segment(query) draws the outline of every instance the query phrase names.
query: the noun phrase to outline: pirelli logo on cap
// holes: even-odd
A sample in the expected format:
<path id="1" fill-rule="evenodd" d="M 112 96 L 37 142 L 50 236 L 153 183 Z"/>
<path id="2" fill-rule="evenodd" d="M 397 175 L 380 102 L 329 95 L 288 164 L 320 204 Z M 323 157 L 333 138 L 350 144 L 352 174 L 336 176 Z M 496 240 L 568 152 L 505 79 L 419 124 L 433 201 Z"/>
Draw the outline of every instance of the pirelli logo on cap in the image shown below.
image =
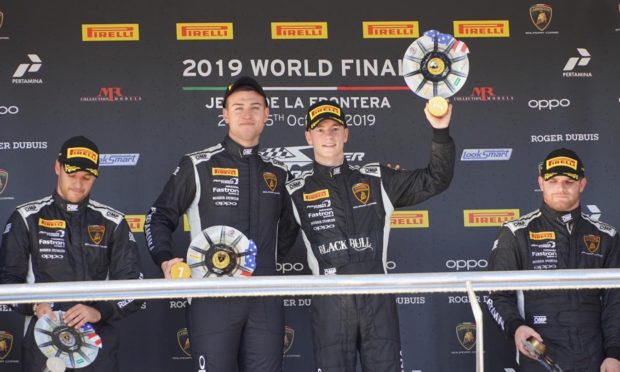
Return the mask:
<path id="1" fill-rule="evenodd" d="M 238 169 L 234 168 L 212 168 L 212 175 L 215 176 L 223 176 L 238 177 L 239 174 Z"/>
<path id="2" fill-rule="evenodd" d="M 547 170 L 551 169 L 555 167 L 568 167 L 576 171 L 577 169 L 577 160 L 573 159 L 569 157 L 559 156 L 561 157 L 555 157 L 550 159 L 546 161 L 545 167 Z"/>
<path id="3" fill-rule="evenodd" d="M 233 23 L 177 23 L 176 28 L 177 40 L 233 40 Z"/>
<path id="4" fill-rule="evenodd" d="M 328 39 L 328 33 L 327 22 L 271 22 L 272 39 Z"/>
<path id="5" fill-rule="evenodd" d="M 62 220 L 48 220 L 41 218 L 39 218 L 38 222 L 38 226 L 43 227 L 57 229 L 65 229 L 66 227 L 66 221 Z"/>
<path id="6" fill-rule="evenodd" d="M 363 21 L 363 38 L 415 38 L 419 37 L 419 26 L 417 21 Z"/>
<path id="7" fill-rule="evenodd" d="M 92 150 L 88 148 L 82 147 L 73 147 L 67 149 L 67 159 L 78 158 L 85 158 L 90 160 L 95 163 L 97 163 L 98 159 L 98 154 Z"/>
<path id="8" fill-rule="evenodd" d="M 321 199 L 329 198 L 329 190 L 327 189 L 323 189 L 315 192 L 309 193 L 304 193 L 303 196 L 304 201 L 313 201 Z"/>
<path id="9" fill-rule="evenodd" d="M 453 24 L 455 37 L 510 37 L 509 26 L 509 20 L 477 20 L 475 21 L 454 21 Z"/>
<path id="10" fill-rule="evenodd" d="M 530 230 L 529 234 L 529 238 L 532 240 L 554 240 L 556 239 L 555 232 L 553 231 L 532 232 L 531 232 Z"/>
<path id="11" fill-rule="evenodd" d="M 332 113 L 338 116 L 341 116 L 341 111 L 338 107 L 331 105 L 325 104 L 327 105 L 322 105 L 317 107 L 309 112 L 309 116 L 311 120 L 314 120 L 317 116 L 322 114 L 328 112 Z"/>
<path id="12" fill-rule="evenodd" d="M 420 211 L 396 211 L 392 214 L 391 219 L 391 228 L 429 228 L 429 215 L 427 210 L 422 210 Z"/>
<path id="13" fill-rule="evenodd" d="M 146 219 L 145 215 L 125 215 L 125 219 L 127 222 L 129 226 L 132 233 L 140 233 L 144 232 L 144 228 L 145 220 Z"/>
<path id="14" fill-rule="evenodd" d="M 96 41 L 139 41 L 139 24 L 82 24 L 82 40 L 87 42 Z"/>
<path id="15" fill-rule="evenodd" d="M 519 209 L 481 209 L 477 210 L 464 210 L 464 227 L 487 227 L 500 226 L 505 222 L 511 221 L 520 217 L 520 213 Z"/>

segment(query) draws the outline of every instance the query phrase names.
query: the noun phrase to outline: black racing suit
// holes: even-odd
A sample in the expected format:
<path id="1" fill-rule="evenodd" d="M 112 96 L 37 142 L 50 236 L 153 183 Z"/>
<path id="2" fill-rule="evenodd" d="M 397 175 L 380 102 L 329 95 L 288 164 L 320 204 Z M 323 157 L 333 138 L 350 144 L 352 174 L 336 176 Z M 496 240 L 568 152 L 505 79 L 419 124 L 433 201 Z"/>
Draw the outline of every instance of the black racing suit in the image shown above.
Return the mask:
<path id="1" fill-rule="evenodd" d="M 137 245 L 123 214 L 107 206 L 87 198 L 78 204 L 68 203 L 55 193 L 48 197 L 18 206 L 6 224 L 0 249 L 0 283 L 7 284 L 131 279 L 142 278 Z M 94 362 L 79 371 L 118 371 L 117 356 L 119 341 L 111 321 L 120 319 L 139 309 L 142 301 L 118 300 L 83 303 L 98 310 L 102 319 L 93 325 L 102 340 L 103 346 Z M 33 315 L 33 304 L 13 305 L 16 311 L 26 316 L 26 330 L 22 347 L 22 370 L 40 372 L 45 368 L 46 358 L 39 350 L 34 339 L 34 326 L 37 320 Z M 77 303 L 62 302 L 53 304 L 53 310 L 67 310 Z"/>
<path id="2" fill-rule="evenodd" d="M 245 149 L 227 136 L 221 144 L 184 156 L 147 216 L 145 231 L 150 252 L 157 265 L 173 258 L 171 234 L 176 228 L 180 217 L 187 212 L 192 238 L 210 226 L 223 225 L 234 227 L 256 243 L 257 248 L 256 267 L 253 275 L 276 275 L 276 253 L 284 255 L 295 240 L 297 228 L 291 213 L 290 199 L 285 189 L 288 174 L 284 164 L 274 160 L 267 160 L 258 155 L 258 146 Z M 212 372 L 227 371 L 281 371 L 284 330 L 284 318 L 281 298 L 260 297 L 256 298 L 192 299 L 188 312 L 188 320 L 193 361 L 196 369 Z M 284 243 L 278 247 L 278 241 Z"/>
<path id="3" fill-rule="evenodd" d="M 409 206 L 419 203 L 444 190 L 449 186 L 453 175 L 455 147 L 447 129 L 434 131 L 430 163 L 426 168 L 409 171 L 396 171 L 376 163 L 368 164 L 360 168 L 351 166 L 346 163 L 336 167 L 323 166 L 315 162 L 313 172 L 287 183 L 287 188 L 292 198 L 295 216 L 302 229 L 307 252 L 309 266 L 314 275 L 365 274 L 386 273 L 387 250 L 390 225 L 390 216 L 394 208 Z M 312 300 L 312 320 L 316 365 L 322 372 L 343 371 L 354 372 L 359 348 L 363 371 L 401 371 L 399 324 L 394 295 L 352 295 L 348 296 L 315 296 Z"/>
<path id="4" fill-rule="evenodd" d="M 605 357 L 620 358 L 620 292 L 616 289 L 590 290 L 530 291 L 503 291 L 491 293 L 487 305 L 489 312 L 504 333 L 513 341 L 518 326 L 526 325 L 536 330 L 542 337 L 549 355 L 565 371 L 597 371 Z M 571 212 L 557 213 L 544 203 L 542 207 L 514 221 L 504 223 L 490 255 L 489 270 L 539 270 L 613 268 L 620 267 L 620 250 L 617 231 L 613 227 L 582 214 L 580 207 Z M 535 361 L 525 356 L 519 356 L 520 371 L 543 371 L 546 370 Z"/>

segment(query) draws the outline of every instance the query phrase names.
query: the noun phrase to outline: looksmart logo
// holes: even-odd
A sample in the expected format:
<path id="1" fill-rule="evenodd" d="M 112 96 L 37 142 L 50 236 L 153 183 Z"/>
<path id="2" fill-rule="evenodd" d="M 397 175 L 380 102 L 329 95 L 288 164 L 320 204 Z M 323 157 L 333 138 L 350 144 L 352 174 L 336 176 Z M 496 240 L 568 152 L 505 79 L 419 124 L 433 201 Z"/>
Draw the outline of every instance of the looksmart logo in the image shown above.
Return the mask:
<path id="1" fill-rule="evenodd" d="M 461 157 L 461 161 L 505 161 L 510 160 L 512 152 L 512 148 L 500 148 L 496 149 L 464 149 Z"/>

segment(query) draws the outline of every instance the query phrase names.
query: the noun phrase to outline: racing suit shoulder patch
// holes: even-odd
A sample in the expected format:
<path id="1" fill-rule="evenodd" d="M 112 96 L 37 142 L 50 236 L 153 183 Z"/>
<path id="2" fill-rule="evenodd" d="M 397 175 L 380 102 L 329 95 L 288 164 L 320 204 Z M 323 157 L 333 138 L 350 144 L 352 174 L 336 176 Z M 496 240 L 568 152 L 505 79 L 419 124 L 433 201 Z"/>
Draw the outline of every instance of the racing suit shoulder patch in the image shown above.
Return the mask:
<path id="1" fill-rule="evenodd" d="M 307 178 L 313 175 L 313 171 L 311 171 L 286 183 L 286 187 L 289 194 L 293 194 L 296 191 L 304 187 Z"/>
<path id="2" fill-rule="evenodd" d="M 513 234 L 517 231 L 521 229 L 525 228 L 535 219 L 541 215 L 541 211 L 538 209 L 525 215 L 518 219 L 511 221 L 506 222 L 502 225 L 510 229 Z"/>
<path id="3" fill-rule="evenodd" d="M 261 154 L 259 154 L 260 158 L 266 163 L 272 164 L 272 165 L 277 167 L 285 171 L 286 172 L 288 172 L 288 168 L 285 163 L 277 159 L 265 156 Z"/>
<path id="4" fill-rule="evenodd" d="M 208 161 L 214 155 L 225 150 L 221 143 L 216 145 L 202 150 L 187 154 L 187 156 L 191 159 L 193 164 L 195 165 L 202 162 Z"/>
<path id="5" fill-rule="evenodd" d="M 35 201 L 28 202 L 18 206 L 17 210 L 24 219 L 25 220 L 29 216 L 33 214 L 37 213 L 44 207 L 53 203 L 53 199 L 51 195 L 46 197 Z"/>
<path id="6" fill-rule="evenodd" d="M 600 231 L 607 234 L 612 237 L 614 237 L 617 233 L 616 229 L 612 226 L 608 224 L 601 221 L 594 220 L 588 215 L 582 213 L 582 218 L 583 218 L 587 221 L 593 225 Z"/>
<path id="7" fill-rule="evenodd" d="M 380 177 L 381 177 L 381 173 L 380 164 L 375 162 L 376 163 L 370 163 L 363 166 L 358 169 L 360 173 L 371 176 Z"/>
<path id="8" fill-rule="evenodd" d="M 98 212 L 105 218 L 113 222 L 117 225 L 120 224 L 124 217 L 123 213 L 108 206 L 90 199 L 88 206 L 89 208 Z"/>

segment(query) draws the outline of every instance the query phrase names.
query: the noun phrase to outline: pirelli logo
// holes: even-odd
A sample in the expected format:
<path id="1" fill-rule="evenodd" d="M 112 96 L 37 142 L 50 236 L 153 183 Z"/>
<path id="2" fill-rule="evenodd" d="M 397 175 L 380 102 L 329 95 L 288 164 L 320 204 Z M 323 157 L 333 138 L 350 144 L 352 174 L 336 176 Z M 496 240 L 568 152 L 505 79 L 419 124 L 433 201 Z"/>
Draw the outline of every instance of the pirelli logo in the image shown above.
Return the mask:
<path id="1" fill-rule="evenodd" d="M 183 227 L 185 232 L 190 232 L 191 229 L 190 228 L 189 219 L 186 213 L 185 215 L 184 213 L 183 218 Z"/>
<path id="2" fill-rule="evenodd" d="M 38 226 L 47 228 L 58 229 L 65 229 L 66 227 L 66 221 L 62 220 L 48 220 L 41 218 L 39 218 L 38 222 Z"/>
<path id="3" fill-rule="evenodd" d="M 233 23 L 176 23 L 176 30 L 177 40 L 233 40 Z"/>
<path id="4" fill-rule="evenodd" d="M 509 20 L 479 20 L 477 21 L 454 21 L 453 24 L 455 37 L 510 37 L 509 26 Z"/>
<path id="5" fill-rule="evenodd" d="M 533 232 L 529 231 L 529 238 L 532 240 L 554 240 L 556 239 L 555 232 L 553 231 Z"/>
<path id="6" fill-rule="evenodd" d="M 415 38 L 419 37 L 419 26 L 417 21 L 363 21 L 363 38 Z"/>
<path id="7" fill-rule="evenodd" d="M 85 158 L 90 160 L 95 163 L 97 163 L 98 159 L 98 154 L 88 148 L 82 147 L 73 147 L 67 149 L 67 159 L 76 158 Z"/>
<path id="8" fill-rule="evenodd" d="M 327 22 L 271 22 L 272 39 L 328 39 L 328 33 Z"/>
<path id="9" fill-rule="evenodd" d="M 223 176 L 238 177 L 239 174 L 238 169 L 234 168 L 212 168 L 212 175 L 215 176 Z"/>
<path id="10" fill-rule="evenodd" d="M 429 228 L 429 216 L 427 210 L 423 210 L 421 211 L 396 211 L 392 214 L 391 219 L 391 228 Z"/>
<path id="11" fill-rule="evenodd" d="M 304 193 L 303 196 L 304 201 L 313 201 L 321 199 L 329 198 L 329 190 L 327 189 L 323 189 L 315 192 L 309 193 L 308 194 Z"/>
<path id="12" fill-rule="evenodd" d="M 127 222 L 129 226 L 132 233 L 144 233 L 145 215 L 125 215 L 125 219 Z"/>
<path id="13" fill-rule="evenodd" d="M 574 159 L 567 157 L 555 157 L 546 161 L 546 169 L 550 169 L 556 167 L 568 167 L 574 170 L 577 170 L 577 161 Z"/>
<path id="14" fill-rule="evenodd" d="M 316 116 L 317 116 L 321 114 L 329 112 L 339 116 L 341 116 L 341 111 L 338 107 L 331 105 L 322 105 L 310 111 L 309 116 L 312 121 Z"/>
<path id="15" fill-rule="evenodd" d="M 477 210 L 464 210 L 464 227 L 485 227 L 500 226 L 505 222 L 511 221 L 520 217 L 520 213 L 519 209 L 481 209 Z"/>
<path id="16" fill-rule="evenodd" d="M 82 40 L 87 42 L 96 41 L 139 41 L 139 24 L 82 24 Z"/>

